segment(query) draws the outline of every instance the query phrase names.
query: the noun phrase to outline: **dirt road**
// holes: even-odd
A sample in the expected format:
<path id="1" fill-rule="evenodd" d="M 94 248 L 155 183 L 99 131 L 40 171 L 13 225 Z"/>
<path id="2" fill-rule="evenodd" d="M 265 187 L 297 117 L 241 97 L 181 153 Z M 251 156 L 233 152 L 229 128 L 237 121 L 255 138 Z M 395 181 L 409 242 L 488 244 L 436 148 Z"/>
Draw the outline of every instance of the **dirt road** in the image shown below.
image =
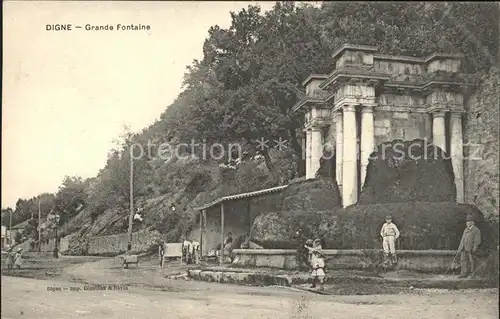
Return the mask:
<path id="1" fill-rule="evenodd" d="M 498 289 L 457 291 L 433 290 L 413 290 L 407 293 L 387 295 L 341 296 L 327 296 L 295 291 L 286 288 L 254 287 L 170 279 L 165 276 L 185 271 L 185 266 L 168 265 L 165 269 L 160 269 L 154 259 L 144 260 L 138 268 L 122 269 L 119 258 L 103 258 L 93 262 L 89 260 L 68 257 L 53 261 L 34 260 L 26 263 L 30 267 L 15 275 L 47 279 L 40 280 L 7 276 L 2 276 L 2 318 L 161 318 L 192 318 L 203 319 L 231 317 L 236 318 L 271 318 L 276 319 L 329 318 L 472 318 L 498 318 Z M 127 290 L 115 290 L 126 286 L 117 286 L 112 290 L 89 290 L 88 288 L 104 288 L 96 285 L 127 285 Z M 51 275 L 55 268 L 57 276 Z"/>
<path id="2" fill-rule="evenodd" d="M 271 318 L 275 319 L 306 318 L 453 318 L 483 319 L 498 318 L 498 290 L 466 291 L 422 291 L 414 294 L 396 295 L 346 296 L 323 296 L 292 292 L 279 288 L 248 287 L 185 281 L 181 281 L 182 291 L 162 291 L 130 287 L 126 290 L 84 290 L 94 286 L 65 282 L 2 276 L 2 318 L 121 318 L 170 318 L 222 318 L 230 316 L 236 318 Z M 80 288 L 80 291 L 65 291 L 64 288 Z M 60 289 L 62 291 L 47 291 Z"/>

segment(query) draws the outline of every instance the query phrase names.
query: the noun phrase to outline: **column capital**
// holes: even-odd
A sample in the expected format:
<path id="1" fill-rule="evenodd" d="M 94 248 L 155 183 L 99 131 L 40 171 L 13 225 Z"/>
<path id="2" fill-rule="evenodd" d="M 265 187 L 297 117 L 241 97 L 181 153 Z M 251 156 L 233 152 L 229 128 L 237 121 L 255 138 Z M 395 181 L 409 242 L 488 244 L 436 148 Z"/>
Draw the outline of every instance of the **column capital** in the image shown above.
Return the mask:
<path id="1" fill-rule="evenodd" d="M 352 104 L 344 104 L 342 107 L 343 111 L 346 112 L 355 112 L 356 110 L 356 105 Z"/>
<path id="2" fill-rule="evenodd" d="M 343 115 L 341 111 L 339 110 L 337 111 L 332 113 L 332 122 L 335 123 L 340 120 L 341 122 L 342 118 L 342 114 Z"/>
<path id="3" fill-rule="evenodd" d="M 373 113 L 373 110 L 374 106 L 372 105 L 362 105 L 361 112 L 364 113 Z"/>
<path id="4" fill-rule="evenodd" d="M 318 126 L 311 126 L 310 129 L 310 131 L 315 132 L 321 131 L 322 127 Z"/>
<path id="5" fill-rule="evenodd" d="M 431 113 L 433 117 L 433 118 L 444 117 L 445 117 L 446 111 L 447 110 L 438 110 L 431 112 Z"/>
<path id="6" fill-rule="evenodd" d="M 454 110 L 450 111 L 450 116 L 455 117 L 461 118 L 464 113 L 464 111 L 460 110 Z"/>

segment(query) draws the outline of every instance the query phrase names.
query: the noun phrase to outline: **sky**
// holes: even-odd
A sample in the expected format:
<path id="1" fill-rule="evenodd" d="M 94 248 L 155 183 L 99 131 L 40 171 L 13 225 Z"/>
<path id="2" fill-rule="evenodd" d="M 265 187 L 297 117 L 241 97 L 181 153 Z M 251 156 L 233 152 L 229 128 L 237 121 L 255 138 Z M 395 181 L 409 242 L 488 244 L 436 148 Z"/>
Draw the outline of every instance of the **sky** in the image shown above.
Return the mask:
<path id="1" fill-rule="evenodd" d="M 250 2 L 152 2 L 42 1 L 3 1 L 3 10 L 2 163 L 2 207 L 14 207 L 18 198 L 30 198 L 44 192 L 56 192 L 65 176 L 93 177 L 105 164 L 108 152 L 114 145 L 112 141 L 121 134 L 125 125 L 136 132 L 152 124 L 181 91 L 182 80 L 187 66 L 195 59 L 202 59 L 202 46 L 211 25 L 230 26 L 230 11 L 237 11 L 248 6 Z M 116 24 L 141 24 L 150 26 L 150 31 L 116 31 Z M 47 24 L 73 24 L 72 31 L 47 31 Z M 113 25 L 114 31 L 85 31 L 85 24 L 96 25 Z M 253 2 L 265 10 L 271 9 L 275 2 Z M 83 29 L 75 29 L 78 24 Z"/>

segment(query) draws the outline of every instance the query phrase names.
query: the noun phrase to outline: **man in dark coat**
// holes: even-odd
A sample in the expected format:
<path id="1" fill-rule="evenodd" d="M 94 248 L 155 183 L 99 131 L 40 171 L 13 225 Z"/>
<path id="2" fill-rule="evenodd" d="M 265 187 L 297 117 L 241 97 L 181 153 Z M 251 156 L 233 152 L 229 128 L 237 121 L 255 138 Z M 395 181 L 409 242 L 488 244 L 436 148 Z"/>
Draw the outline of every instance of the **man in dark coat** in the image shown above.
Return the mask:
<path id="1" fill-rule="evenodd" d="M 461 273 L 459 278 L 463 278 L 467 277 L 469 273 L 473 275 L 476 259 L 476 253 L 479 246 L 481 242 L 481 232 L 475 225 L 473 216 L 469 215 L 468 214 L 466 224 L 467 226 L 463 234 L 458 250 L 460 252 L 461 268 Z"/>

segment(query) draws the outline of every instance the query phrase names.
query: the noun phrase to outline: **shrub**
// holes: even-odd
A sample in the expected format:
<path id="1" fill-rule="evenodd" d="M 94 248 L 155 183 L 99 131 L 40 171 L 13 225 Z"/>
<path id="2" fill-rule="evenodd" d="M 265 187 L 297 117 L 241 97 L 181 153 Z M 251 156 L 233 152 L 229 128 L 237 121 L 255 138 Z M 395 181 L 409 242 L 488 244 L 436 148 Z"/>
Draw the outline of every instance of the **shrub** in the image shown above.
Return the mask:
<path id="1" fill-rule="evenodd" d="M 393 140 L 395 141 L 380 144 L 376 152 L 371 154 L 367 170 L 365 183 L 360 196 L 360 204 L 410 202 L 435 202 L 454 201 L 456 194 L 453 171 L 450 159 L 446 159 L 442 150 L 435 146 L 421 139 L 410 141 Z"/>
<path id="2" fill-rule="evenodd" d="M 318 178 L 320 179 L 307 180 L 297 183 L 292 184 L 282 192 L 282 210 L 287 211 L 314 211 L 329 210 L 340 206 L 340 194 L 336 182 L 331 178 Z"/>

